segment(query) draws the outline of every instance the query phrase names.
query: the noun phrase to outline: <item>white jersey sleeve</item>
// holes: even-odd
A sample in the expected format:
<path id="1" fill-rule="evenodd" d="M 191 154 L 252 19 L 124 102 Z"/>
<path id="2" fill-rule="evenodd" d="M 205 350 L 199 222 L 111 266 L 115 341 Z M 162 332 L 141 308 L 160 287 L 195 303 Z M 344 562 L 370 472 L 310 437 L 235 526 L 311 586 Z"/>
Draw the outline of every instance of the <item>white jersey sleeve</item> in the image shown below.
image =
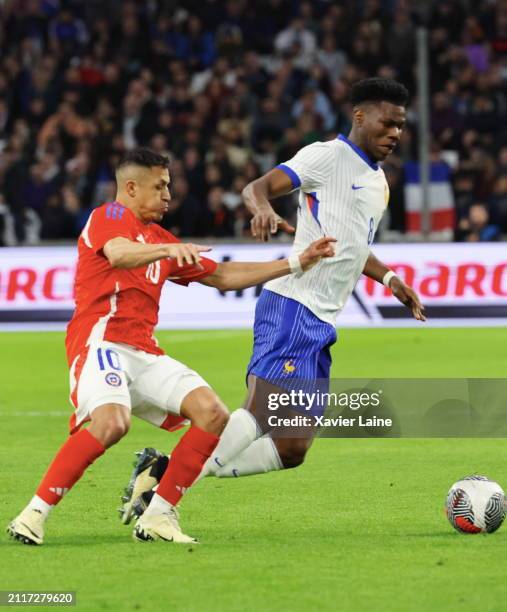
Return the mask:
<path id="1" fill-rule="evenodd" d="M 309 191 L 317 188 L 325 183 L 328 179 L 333 166 L 335 151 L 329 147 L 329 143 L 317 142 L 309 145 L 301 149 L 293 158 L 288 161 L 278 165 L 277 168 L 285 172 L 291 178 L 293 189 L 301 189 L 304 191 Z"/>

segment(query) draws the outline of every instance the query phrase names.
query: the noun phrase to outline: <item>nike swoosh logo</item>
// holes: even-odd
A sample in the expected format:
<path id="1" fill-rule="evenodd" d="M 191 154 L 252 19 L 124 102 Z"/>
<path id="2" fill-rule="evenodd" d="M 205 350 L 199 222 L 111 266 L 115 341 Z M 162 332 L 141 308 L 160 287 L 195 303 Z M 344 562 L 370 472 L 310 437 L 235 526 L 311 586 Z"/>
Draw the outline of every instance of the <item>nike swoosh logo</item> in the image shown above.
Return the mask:
<path id="1" fill-rule="evenodd" d="M 354 190 L 358 190 L 364 188 L 364 186 L 356 186 L 354 183 L 352 186 L 353 191 Z"/>

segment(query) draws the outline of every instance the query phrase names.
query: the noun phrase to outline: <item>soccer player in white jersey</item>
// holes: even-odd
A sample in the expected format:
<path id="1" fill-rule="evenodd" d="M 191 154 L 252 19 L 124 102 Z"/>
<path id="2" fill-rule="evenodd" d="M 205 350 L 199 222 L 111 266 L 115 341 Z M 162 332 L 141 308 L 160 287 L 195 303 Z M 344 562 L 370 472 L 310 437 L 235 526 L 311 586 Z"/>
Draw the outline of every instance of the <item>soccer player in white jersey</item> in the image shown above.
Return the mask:
<path id="1" fill-rule="evenodd" d="M 281 229 L 291 233 L 295 230 L 273 210 L 269 200 L 299 189 L 298 219 L 293 248 L 294 257 L 319 236 L 329 235 L 336 238 L 335 255 L 303 276 L 291 275 L 271 281 L 265 285 L 257 304 L 255 316 L 253 353 L 247 369 L 249 394 L 245 407 L 233 412 L 218 445 L 200 474 L 222 477 L 241 476 L 298 466 L 302 463 L 313 438 L 313 432 L 285 437 L 272 438 L 266 425 L 264 399 L 266 384 L 288 384 L 291 378 L 310 380 L 328 380 L 331 362 L 330 348 L 336 340 L 336 320 L 362 273 L 389 286 L 396 298 L 408 307 L 416 319 L 424 321 L 423 308 L 416 293 L 374 256 L 370 248 L 380 221 L 388 205 L 389 189 L 380 162 L 384 161 L 398 144 L 404 125 L 408 92 L 403 85 L 390 79 L 372 78 L 360 81 L 352 87 L 353 125 L 348 137 L 341 135 L 329 142 L 316 142 L 301 149 L 294 157 L 248 185 L 243 193 L 246 205 L 253 215 L 251 226 L 253 235 L 263 241 Z M 128 521 L 137 496 L 156 484 L 168 461 L 152 449 L 144 449 L 128 486 L 123 518 Z"/>

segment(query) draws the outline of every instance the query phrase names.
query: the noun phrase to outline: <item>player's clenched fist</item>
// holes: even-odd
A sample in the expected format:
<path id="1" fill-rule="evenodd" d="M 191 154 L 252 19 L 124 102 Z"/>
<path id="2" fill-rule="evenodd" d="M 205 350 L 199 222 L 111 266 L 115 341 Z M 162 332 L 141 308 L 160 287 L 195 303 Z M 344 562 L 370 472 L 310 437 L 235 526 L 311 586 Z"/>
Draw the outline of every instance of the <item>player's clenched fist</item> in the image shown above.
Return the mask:
<path id="1" fill-rule="evenodd" d="M 334 243 L 336 243 L 336 239 L 331 237 L 323 237 L 309 245 L 299 256 L 301 266 L 303 271 L 307 271 L 321 260 L 319 259 L 331 257 L 335 255 Z"/>
<path id="2" fill-rule="evenodd" d="M 206 246 L 189 243 L 176 243 L 167 245 L 167 257 L 176 259 L 178 267 L 180 267 L 188 264 L 190 265 L 197 264 L 201 261 L 200 253 L 209 251 L 212 249 Z"/>

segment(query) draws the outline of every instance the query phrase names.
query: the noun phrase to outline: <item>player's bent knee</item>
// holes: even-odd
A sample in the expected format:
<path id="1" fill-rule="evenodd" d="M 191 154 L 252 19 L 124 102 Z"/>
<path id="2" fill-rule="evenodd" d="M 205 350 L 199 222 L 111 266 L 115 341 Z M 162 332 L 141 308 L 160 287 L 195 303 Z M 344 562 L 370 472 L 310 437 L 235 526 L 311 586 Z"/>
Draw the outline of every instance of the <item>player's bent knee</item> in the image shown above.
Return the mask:
<path id="1" fill-rule="evenodd" d="M 303 464 L 305 457 L 306 453 L 298 452 L 294 452 L 288 451 L 280 454 L 280 458 L 285 469 L 289 469 L 297 467 Z"/>
<path id="2" fill-rule="evenodd" d="M 107 448 L 115 444 L 128 433 L 130 426 L 130 415 L 129 410 L 125 406 L 113 404 L 98 407 L 92 414 L 91 419 L 91 424 L 89 428 L 90 433 L 95 437 Z"/>
<path id="3" fill-rule="evenodd" d="M 308 441 L 304 439 L 293 439 L 289 440 L 285 439 L 280 439 L 275 442 L 282 464 L 285 469 L 295 468 L 303 464 L 309 447 Z"/>
<path id="4" fill-rule="evenodd" d="M 119 419 L 110 423 L 106 426 L 105 433 L 106 438 L 109 446 L 119 442 L 128 432 L 131 424 L 121 419 Z"/>
<path id="5" fill-rule="evenodd" d="M 220 434 L 223 430 L 229 418 L 229 413 L 227 409 L 216 394 L 210 388 L 201 388 L 193 391 L 186 396 L 181 407 L 181 414 L 190 419 L 193 425 L 211 433 Z"/>
<path id="6" fill-rule="evenodd" d="M 229 413 L 223 404 L 219 400 L 212 405 L 208 413 L 209 417 L 209 425 L 213 430 L 221 433 L 225 427 L 229 418 Z"/>
<path id="7" fill-rule="evenodd" d="M 219 434 L 223 431 L 230 415 L 227 410 L 220 400 L 218 398 L 215 400 L 211 400 L 202 405 L 191 420 L 193 424 L 208 432 Z"/>

